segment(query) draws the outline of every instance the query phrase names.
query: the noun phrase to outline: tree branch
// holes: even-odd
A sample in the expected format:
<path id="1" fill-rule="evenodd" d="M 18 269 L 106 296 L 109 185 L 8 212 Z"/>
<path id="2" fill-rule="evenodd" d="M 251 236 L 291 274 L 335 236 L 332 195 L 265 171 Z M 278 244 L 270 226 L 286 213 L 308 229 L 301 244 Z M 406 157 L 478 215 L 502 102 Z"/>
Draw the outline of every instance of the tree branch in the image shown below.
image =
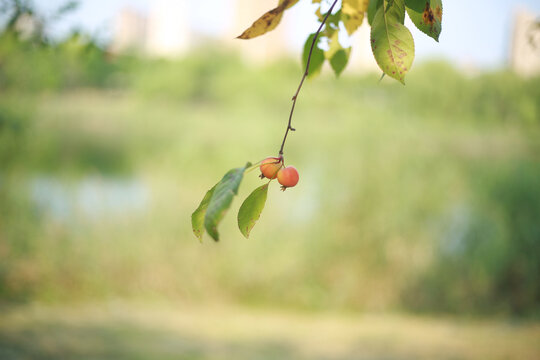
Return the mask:
<path id="1" fill-rule="evenodd" d="M 286 130 L 279 152 L 279 155 L 282 156 L 284 147 L 289 131 L 295 131 L 295 129 L 291 126 L 292 118 L 297 98 L 304 82 L 309 73 L 309 69 L 312 53 L 316 43 L 318 39 L 319 34 L 332 11 L 338 0 L 334 0 L 326 15 L 320 25 L 315 35 L 309 52 L 305 71 L 302 77 L 299 85 L 295 93 L 292 98 L 293 104 L 290 113 Z"/>

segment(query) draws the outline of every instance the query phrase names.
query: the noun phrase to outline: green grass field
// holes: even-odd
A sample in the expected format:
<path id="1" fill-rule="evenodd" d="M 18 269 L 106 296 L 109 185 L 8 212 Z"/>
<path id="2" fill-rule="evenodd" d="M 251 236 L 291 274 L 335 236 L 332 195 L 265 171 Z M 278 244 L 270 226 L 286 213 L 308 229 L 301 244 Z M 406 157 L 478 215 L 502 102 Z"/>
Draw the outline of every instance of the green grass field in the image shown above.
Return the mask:
<path id="1" fill-rule="evenodd" d="M 372 360 L 409 359 L 413 360 L 430 359 L 468 360 L 481 359 L 509 359 L 534 360 L 540 357 L 540 325 L 494 320 L 459 320 L 447 318 L 415 317 L 409 315 L 337 313 L 302 313 L 279 310 L 259 310 L 218 305 L 201 307 L 165 304 L 151 306 L 120 302 L 108 302 L 96 305 L 51 307 L 37 306 L 2 310 L 0 317 L 0 357 L 5 360 L 38 359 L 268 359 L 368 359 Z"/>

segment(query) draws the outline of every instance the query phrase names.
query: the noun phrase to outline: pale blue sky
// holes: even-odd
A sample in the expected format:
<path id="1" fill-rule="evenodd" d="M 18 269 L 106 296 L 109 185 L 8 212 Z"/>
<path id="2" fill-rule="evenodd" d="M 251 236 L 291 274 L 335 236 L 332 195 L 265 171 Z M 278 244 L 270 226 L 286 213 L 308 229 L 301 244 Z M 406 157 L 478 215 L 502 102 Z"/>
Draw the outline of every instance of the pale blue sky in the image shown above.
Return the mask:
<path id="1" fill-rule="evenodd" d="M 411 30 L 415 39 L 416 59 L 420 61 L 431 58 L 445 58 L 456 63 L 490 68 L 506 64 L 512 24 L 512 17 L 517 9 L 528 9 L 540 16 L 540 0 L 475 0 L 443 0 L 443 29 L 438 43 L 412 28 Z M 55 26 L 54 34 L 62 34 L 72 28 L 80 28 L 104 39 L 110 38 L 114 16 L 122 7 L 129 6 L 144 10 L 151 6 L 153 0 L 80 0 L 80 7 Z M 231 25 L 232 11 L 228 8 L 229 0 L 190 0 L 190 22 L 197 31 L 210 35 L 218 34 Z M 300 50 L 304 40 L 316 27 L 316 21 L 314 17 L 310 0 L 301 0 L 299 4 L 292 8 L 286 16 L 292 18 L 299 28 L 291 37 L 289 47 Z M 36 0 L 37 5 L 44 10 L 51 10 L 66 0 Z M 253 14 L 254 19 L 261 14 Z"/>

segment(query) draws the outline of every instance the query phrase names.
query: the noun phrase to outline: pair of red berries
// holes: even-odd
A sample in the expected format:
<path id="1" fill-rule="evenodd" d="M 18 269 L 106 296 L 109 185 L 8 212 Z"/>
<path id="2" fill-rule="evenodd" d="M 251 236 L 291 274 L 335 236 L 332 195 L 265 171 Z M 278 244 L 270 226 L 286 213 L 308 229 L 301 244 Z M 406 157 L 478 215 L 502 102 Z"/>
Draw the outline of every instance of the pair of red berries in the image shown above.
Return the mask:
<path id="1" fill-rule="evenodd" d="M 260 166 L 261 174 L 261 178 L 265 177 L 269 179 L 273 179 L 277 178 L 282 187 L 283 192 L 287 187 L 293 187 L 297 184 L 299 180 L 299 176 L 298 172 L 294 166 L 284 166 L 283 161 L 283 157 L 268 157 L 262 161 Z"/>

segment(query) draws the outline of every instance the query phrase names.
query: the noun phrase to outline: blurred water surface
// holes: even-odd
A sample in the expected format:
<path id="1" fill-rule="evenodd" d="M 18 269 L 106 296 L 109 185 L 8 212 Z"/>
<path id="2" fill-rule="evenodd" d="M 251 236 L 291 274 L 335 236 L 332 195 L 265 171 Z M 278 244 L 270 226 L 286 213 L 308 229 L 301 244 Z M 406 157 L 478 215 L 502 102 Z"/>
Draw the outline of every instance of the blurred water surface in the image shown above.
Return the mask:
<path id="1" fill-rule="evenodd" d="M 148 210 L 150 199 L 149 189 L 139 180 L 132 178 L 119 179 L 115 178 L 89 177 L 81 179 L 74 183 L 64 183 L 59 179 L 43 176 L 33 180 L 31 186 L 31 197 L 38 210 L 48 215 L 54 220 L 61 221 L 69 224 L 77 214 L 90 220 L 112 216 L 113 217 L 143 213 Z"/>

